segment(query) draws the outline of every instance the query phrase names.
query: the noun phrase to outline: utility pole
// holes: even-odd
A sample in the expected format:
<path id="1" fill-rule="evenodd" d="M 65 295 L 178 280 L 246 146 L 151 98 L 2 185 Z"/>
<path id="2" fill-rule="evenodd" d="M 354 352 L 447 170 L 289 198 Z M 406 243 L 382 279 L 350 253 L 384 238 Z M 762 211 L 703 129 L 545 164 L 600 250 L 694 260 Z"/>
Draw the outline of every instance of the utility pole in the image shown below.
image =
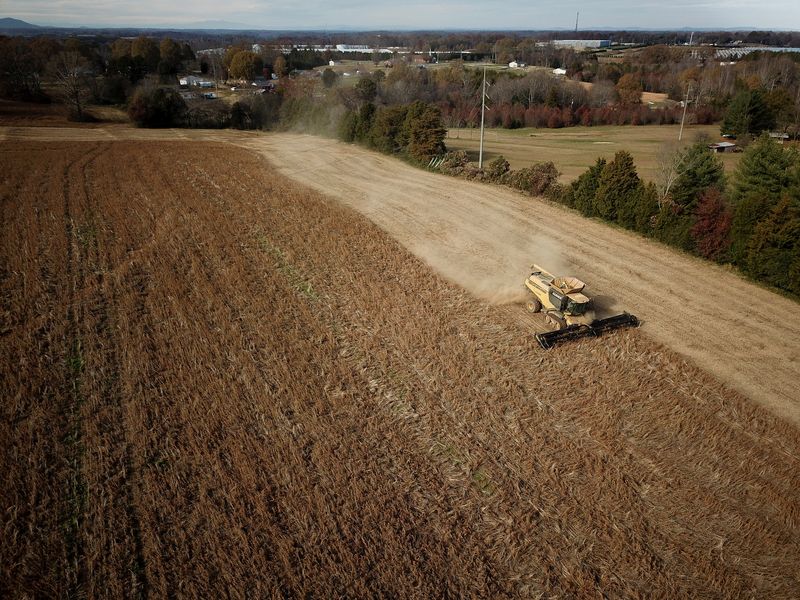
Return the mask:
<path id="1" fill-rule="evenodd" d="M 578 28 L 579 10 L 576 14 L 575 32 L 576 33 L 578 32 Z"/>
<path id="2" fill-rule="evenodd" d="M 485 109 L 486 87 L 486 67 L 484 66 L 483 76 L 482 93 L 481 116 L 480 141 L 479 148 L 479 169 L 481 169 L 483 164 L 483 155 L 484 133 L 484 115 Z"/>
<path id="3" fill-rule="evenodd" d="M 685 98 L 684 103 L 682 118 L 679 133 L 678 141 L 681 141 L 682 137 L 682 133 L 684 128 L 684 123 L 688 105 L 689 100 L 689 96 L 691 88 L 691 80 L 688 84 L 687 90 Z"/>

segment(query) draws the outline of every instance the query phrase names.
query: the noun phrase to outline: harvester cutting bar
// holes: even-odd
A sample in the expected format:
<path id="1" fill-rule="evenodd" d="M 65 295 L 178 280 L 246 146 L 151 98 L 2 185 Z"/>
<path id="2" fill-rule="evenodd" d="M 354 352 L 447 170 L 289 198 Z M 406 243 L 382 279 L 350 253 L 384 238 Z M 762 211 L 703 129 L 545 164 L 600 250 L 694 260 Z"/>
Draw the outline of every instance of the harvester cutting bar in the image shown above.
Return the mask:
<path id="1" fill-rule="evenodd" d="M 578 338 L 592 336 L 597 336 L 607 331 L 624 327 L 635 327 L 639 325 L 638 319 L 634 316 L 627 313 L 623 313 L 608 318 L 596 320 L 590 325 L 580 324 L 573 324 L 563 329 L 542 333 L 535 334 L 536 339 L 542 348 L 546 350 L 554 347 L 557 343 Z"/>
<path id="2" fill-rule="evenodd" d="M 603 319 L 596 320 L 592 322 L 591 327 L 594 330 L 595 334 L 599 334 L 603 332 L 624 327 L 636 327 L 640 324 L 638 318 L 626 312 L 624 313 Z"/>

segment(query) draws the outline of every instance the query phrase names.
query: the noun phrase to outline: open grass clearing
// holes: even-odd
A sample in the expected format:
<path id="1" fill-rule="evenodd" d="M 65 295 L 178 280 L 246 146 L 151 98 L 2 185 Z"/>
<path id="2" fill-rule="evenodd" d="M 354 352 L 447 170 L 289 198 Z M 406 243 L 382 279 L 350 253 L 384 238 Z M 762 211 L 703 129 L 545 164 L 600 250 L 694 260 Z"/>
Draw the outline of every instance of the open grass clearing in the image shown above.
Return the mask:
<path id="1" fill-rule="evenodd" d="M 657 180 L 660 155 L 667 149 L 678 144 L 679 125 L 649 125 L 645 126 L 617 126 L 573 127 L 558 129 L 543 129 L 525 128 L 513 130 L 497 129 L 487 129 L 484 138 L 484 160 L 489 161 L 502 154 L 510 163 L 513 169 L 529 166 L 534 162 L 553 161 L 561 172 L 561 182 L 568 182 L 576 178 L 601 156 L 610 159 L 618 150 L 628 150 L 633 156 L 639 173 L 645 180 Z M 452 128 L 448 132 L 446 144 L 449 150 L 466 150 L 470 155 L 471 159 L 477 161 L 478 157 L 480 132 L 476 128 Z M 690 144 L 701 134 L 717 141 L 720 134 L 718 125 L 689 125 L 684 128 L 682 144 Z M 736 153 L 720 154 L 727 171 L 732 171 L 742 154 Z"/>

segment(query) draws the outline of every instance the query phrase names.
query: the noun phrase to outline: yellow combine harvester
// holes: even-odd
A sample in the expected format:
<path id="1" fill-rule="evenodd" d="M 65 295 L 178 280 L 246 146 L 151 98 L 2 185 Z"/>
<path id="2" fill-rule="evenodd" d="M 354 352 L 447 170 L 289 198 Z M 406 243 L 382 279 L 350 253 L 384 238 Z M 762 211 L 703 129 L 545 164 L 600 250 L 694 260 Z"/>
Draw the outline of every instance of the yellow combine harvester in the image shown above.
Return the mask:
<path id="1" fill-rule="evenodd" d="M 592 300 L 582 293 L 586 284 L 574 277 L 556 277 L 537 265 L 532 265 L 533 272 L 525 281 L 525 287 L 535 296 L 527 302 L 526 307 L 532 313 L 543 311 L 547 322 L 556 327 L 554 331 L 536 334 L 536 338 L 543 349 L 549 349 L 561 341 L 587 336 L 596 336 L 606 331 L 623 327 L 638 326 L 639 322 L 635 316 L 625 313 L 602 319 L 596 319 Z"/>

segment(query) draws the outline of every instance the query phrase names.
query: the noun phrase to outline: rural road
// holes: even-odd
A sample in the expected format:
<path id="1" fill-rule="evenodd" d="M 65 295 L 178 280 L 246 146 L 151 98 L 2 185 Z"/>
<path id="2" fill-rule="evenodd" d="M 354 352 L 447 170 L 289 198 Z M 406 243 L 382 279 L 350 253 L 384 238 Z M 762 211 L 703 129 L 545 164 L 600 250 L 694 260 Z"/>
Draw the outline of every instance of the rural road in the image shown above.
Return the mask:
<path id="1" fill-rule="evenodd" d="M 722 381 L 786 419 L 800 425 L 800 305 L 745 280 L 726 269 L 677 252 L 632 233 L 585 218 L 562 207 L 497 186 L 472 183 L 416 169 L 396 159 L 328 139 L 298 134 L 260 134 L 231 132 L 147 131 L 119 127 L 91 129 L 0 127 L 0 140 L 161 139 L 229 142 L 259 152 L 286 175 L 339 200 L 366 215 L 439 272 L 480 297 L 519 312 L 521 322 L 530 323 L 520 303 L 524 298 L 522 282 L 533 261 L 553 272 L 580 277 L 605 312 L 630 311 L 643 321 L 642 332 L 680 353 Z"/>

